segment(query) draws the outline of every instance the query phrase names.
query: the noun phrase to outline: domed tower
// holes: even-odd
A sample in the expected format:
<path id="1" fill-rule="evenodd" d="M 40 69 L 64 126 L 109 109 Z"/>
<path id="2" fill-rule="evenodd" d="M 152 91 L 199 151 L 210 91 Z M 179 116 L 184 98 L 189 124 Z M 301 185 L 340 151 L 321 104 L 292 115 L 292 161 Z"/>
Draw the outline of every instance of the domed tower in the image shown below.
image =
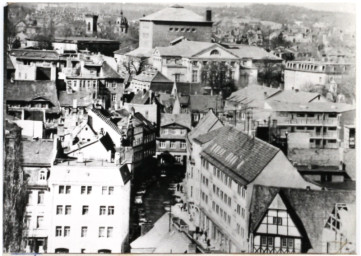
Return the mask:
<path id="1" fill-rule="evenodd" d="M 120 33 L 127 33 L 128 31 L 129 24 L 128 23 L 127 18 L 123 15 L 123 11 L 121 9 L 120 15 L 121 16 L 117 18 L 116 27 L 117 25 L 120 29 L 119 28 Z"/>

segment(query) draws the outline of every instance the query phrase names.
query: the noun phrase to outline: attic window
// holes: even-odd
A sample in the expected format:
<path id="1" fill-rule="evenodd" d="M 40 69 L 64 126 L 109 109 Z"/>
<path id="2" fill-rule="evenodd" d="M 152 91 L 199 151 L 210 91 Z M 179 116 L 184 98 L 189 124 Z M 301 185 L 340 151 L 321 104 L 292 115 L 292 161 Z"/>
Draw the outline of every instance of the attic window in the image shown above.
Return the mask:
<path id="1" fill-rule="evenodd" d="M 196 29 L 194 28 L 192 28 L 192 32 L 196 32 Z"/>
<path id="2" fill-rule="evenodd" d="M 219 51 L 215 49 L 216 50 L 212 50 L 210 54 L 211 55 L 220 55 Z"/>
<path id="3" fill-rule="evenodd" d="M 177 31 L 180 29 L 176 28 L 174 30 L 175 32 L 179 32 Z"/>
<path id="4" fill-rule="evenodd" d="M 170 26 L 169 31 L 172 32 L 173 30 L 172 26 L 171 28 Z"/>

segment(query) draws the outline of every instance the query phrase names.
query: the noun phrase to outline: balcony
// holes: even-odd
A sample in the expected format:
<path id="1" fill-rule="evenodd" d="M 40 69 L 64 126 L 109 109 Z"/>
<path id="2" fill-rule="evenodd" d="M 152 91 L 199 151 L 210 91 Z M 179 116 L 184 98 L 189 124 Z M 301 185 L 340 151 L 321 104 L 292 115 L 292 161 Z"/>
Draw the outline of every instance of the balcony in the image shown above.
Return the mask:
<path id="1" fill-rule="evenodd" d="M 277 117 L 277 125 L 320 125 L 330 125 L 337 126 L 339 122 L 338 119 L 330 119 L 324 120 L 320 119 L 308 118 L 301 118 L 293 119 L 287 118 Z"/>

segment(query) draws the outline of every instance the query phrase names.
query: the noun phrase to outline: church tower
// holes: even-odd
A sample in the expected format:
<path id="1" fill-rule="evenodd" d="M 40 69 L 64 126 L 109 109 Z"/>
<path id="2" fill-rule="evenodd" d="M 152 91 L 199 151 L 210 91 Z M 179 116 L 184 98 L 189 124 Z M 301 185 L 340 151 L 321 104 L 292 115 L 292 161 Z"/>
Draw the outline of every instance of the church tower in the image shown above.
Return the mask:
<path id="1" fill-rule="evenodd" d="M 97 32 L 97 23 L 98 17 L 97 15 L 87 14 L 85 15 L 86 27 L 86 35 L 89 36 L 96 36 Z"/>
<path id="2" fill-rule="evenodd" d="M 127 18 L 123 15 L 123 11 L 121 9 L 120 15 L 121 16 L 117 18 L 116 25 L 119 29 L 119 33 L 127 33 L 128 31 L 129 24 L 128 23 Z"/>

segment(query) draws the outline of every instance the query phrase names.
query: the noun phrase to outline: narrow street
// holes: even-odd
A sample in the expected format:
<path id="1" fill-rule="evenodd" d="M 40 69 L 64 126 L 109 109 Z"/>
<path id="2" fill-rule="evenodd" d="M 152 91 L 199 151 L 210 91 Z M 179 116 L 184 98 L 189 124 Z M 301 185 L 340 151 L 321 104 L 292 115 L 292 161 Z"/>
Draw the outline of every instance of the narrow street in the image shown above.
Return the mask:
<path id="1" fill-rule="evenodd" d="M 137 181 L 137 184 L 133 185 L 132 199 L 131 204 L 130 229 L 130 235 L 129 239 L 130 243 L 141 235 L 141 226 L 138 220 L 142 219 L 141 222 L 146 221 L 149 228 L 166 212 L 164 202 L 175 203 L 173 195 L 173 191 L 168 188 L 172 187 L 176 190 L 176 184 L 182 182 L 185 172 L 185 167 L 181 166 L 173 166 L 167 168 L 165 177 L 161 177 L 161 171 L 160 167 L 156 167 L 157 169 L 149 177 L 145 177 L 143 181 Z M 146 190 L 142 197 L 142 203 L 138 204 L 134 203 L 137 196 L 137 191 Z"/>

